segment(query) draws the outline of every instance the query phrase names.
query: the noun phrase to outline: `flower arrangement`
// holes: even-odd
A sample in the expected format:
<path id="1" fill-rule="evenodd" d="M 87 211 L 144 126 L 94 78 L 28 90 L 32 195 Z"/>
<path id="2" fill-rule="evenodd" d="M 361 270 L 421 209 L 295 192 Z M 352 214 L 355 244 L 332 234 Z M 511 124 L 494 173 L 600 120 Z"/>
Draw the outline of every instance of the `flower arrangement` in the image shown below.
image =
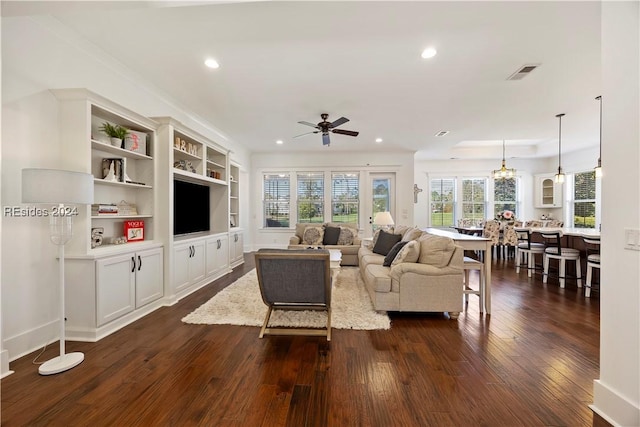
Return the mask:
<path id="1" fill-rule="evenodd" d="M 515 220 L 515 215 L 513 211 L 507 210 L 506 210 L 499 212 L 496 216 L 496 220 L 503 221 L 511 221 Z"/>

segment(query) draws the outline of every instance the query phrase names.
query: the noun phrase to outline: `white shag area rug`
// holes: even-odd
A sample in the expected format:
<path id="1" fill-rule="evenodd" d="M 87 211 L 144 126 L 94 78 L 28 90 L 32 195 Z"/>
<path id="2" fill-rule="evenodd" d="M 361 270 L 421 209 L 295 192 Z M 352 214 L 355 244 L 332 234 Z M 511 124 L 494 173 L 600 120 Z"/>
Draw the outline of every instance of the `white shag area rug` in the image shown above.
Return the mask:
<path id="1" fill-rule="evenodd" d="M 221 291 L 204 304 L 182 319 L 183 322 L 193 324 L 221 324 L 261 326 L 267 313 L 267 307 L 262 300 L 256 274 L 255 268 Z M 357 267 L 342 267 L 332 290 L 332 318 L 331 324 L 333 328 L 361 330 L 390 329 L 390 320 L 385 312 L 375 312 Z M 295 327 L 320 328 L 326 326 L 326 312 L 311 311 L 287 311 L 275 310 L 271 316 L 269 327 Z"/>

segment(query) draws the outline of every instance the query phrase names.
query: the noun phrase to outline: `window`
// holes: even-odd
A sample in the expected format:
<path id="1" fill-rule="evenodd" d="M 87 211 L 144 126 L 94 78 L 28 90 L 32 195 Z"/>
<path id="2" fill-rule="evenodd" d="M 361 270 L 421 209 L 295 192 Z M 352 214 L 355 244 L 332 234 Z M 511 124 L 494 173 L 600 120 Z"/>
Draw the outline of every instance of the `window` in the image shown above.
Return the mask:
<path id="1" fill-rule="evenodd" d="M 263 177 L 263 209 L 264 207 L 263 217 L 265 221 L 264 226 L 268 228 L 279 227 L 289 227 L 290 203 L 290 178 L 288 174 L 265 174 Z"/>
<path id="2" fill-rule="evenodd" d="M 507 210 L 514 212 L 516 218 L 518 214 L 517 209 L 518 205 L 517 196 L 517 178 L 506 178 L 504 179 L 498 179 L 494 180 L 494 218 L 500 212 Z"/>
<path id="3" fill-rule="evenodd" d="M 573 209 L 574 227 L 581 228 L 595 228 L 596 220 L 596 181 L 594 171 L 587 171 L 589 172 L 576 173 L 574 179 L 573 204 Z"/>
<path id="4" fill-rule="evenodd" d="M 306 172 L 297 174 L 297 214 L 298 222 L 320 223 L 324 222 L 324 172 L 316 172 L 310 173 Z"/>
<path id="5" fill-rule="evenodd" d="M 479 220 L 485 219 L 485 198 L 486 194 L 485 190 L 486 184 L 486 179 L 482 178 L 470 178 L 462 180 L 462 218 L 466 219 Z"/>
<path id="6" fill-rule="evenodd" d="M 447 178 L 443 179 L 432 179 L 430 183 L 431 195 L 431 226 L 454 226 L 454 206 L 455 200 L 454 195 L 455 183 L 455 179 L 451 178 Z"/>
<path id="7" fill-rule="evenodd" d="M 332 173 L 332 187 L 331 214 L 332 222 L 342 222 L 357 223 L 359 210 L 359 177 L 357 173 Z"/>

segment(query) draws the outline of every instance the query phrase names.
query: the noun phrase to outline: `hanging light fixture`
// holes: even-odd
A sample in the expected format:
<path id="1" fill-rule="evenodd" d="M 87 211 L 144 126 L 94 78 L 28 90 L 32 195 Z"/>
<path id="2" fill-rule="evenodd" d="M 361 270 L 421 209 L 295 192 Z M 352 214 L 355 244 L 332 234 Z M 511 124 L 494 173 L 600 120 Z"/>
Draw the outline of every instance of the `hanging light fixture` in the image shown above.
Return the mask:
<path id="1" fill-rule="evenodd" d="M 594 98 L 600 102 L 600 124 L 599 147 L 599 155 L 597 163 L 597 165 L 594 169 L 596 179 L 602 177 L 601 159 L 602 139 L 602 96 L 596 96 L 598 97 Z"/>
<path id="2" fill-rule="evenodd" d="M 502 163 L 501 168 L 492 172 L 494 179 L 502 179 L 511 178 L 515 177 L 516 169 L 510 168 L 506 168 L 505 151 L 505 140 L 503 140 L 503 152 Z"/>
<path id="3" fill-rule="evenodd" d="M 558 148 L 559 146 L 558 155 L 558 171 L 556 175 L 555 176 L 555 182 L 558 183 L 564 183 L 565 179 L 565 175 L 562 170 L 561 163 L 561 123 L 562 117 L 566 114 L 562 113 L 555 116 L 559 118 L 559 129 Z"/>

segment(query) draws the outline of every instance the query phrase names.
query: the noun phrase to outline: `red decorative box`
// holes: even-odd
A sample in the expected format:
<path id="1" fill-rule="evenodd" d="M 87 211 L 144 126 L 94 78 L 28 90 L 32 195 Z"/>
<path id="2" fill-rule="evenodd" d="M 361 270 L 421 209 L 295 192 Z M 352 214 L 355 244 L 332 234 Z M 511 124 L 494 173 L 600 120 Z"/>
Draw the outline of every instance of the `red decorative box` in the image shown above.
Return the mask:
<path id="1" fill-rule="evenodd" d="M 124 222 L 124 235 L 127 241 L 127 242 L 138 241 L 144 241 L 144 221 L 140 220 L 131 220 Z"/>

